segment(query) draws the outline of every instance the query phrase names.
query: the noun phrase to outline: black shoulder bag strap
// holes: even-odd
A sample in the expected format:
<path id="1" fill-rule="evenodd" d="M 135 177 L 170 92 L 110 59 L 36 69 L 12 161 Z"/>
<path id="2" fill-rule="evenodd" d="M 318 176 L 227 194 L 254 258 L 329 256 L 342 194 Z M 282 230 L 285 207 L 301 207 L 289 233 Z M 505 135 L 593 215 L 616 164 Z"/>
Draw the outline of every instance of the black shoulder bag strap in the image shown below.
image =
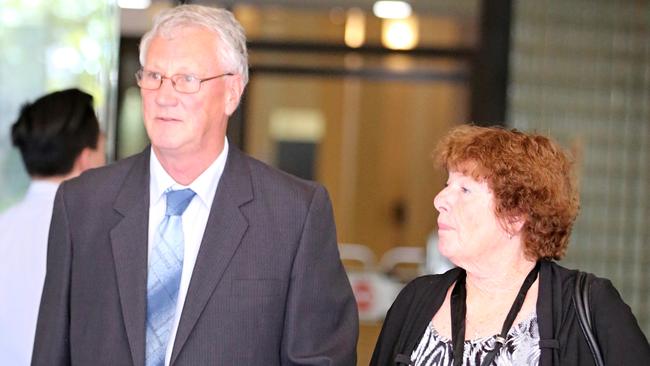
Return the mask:
<path id="1" fill-rule="evenodd" d="M 593 276 L 592 274 L 579 271 L 577 272 L 575 284 L 575 292 L 573 298 L 579 323 L 593 356 L 596 366 L 604 366 L 604 363 L 601 352 L 592 328 L 590 304 L 589 299 L 589 295 L 591 283 Z"/>

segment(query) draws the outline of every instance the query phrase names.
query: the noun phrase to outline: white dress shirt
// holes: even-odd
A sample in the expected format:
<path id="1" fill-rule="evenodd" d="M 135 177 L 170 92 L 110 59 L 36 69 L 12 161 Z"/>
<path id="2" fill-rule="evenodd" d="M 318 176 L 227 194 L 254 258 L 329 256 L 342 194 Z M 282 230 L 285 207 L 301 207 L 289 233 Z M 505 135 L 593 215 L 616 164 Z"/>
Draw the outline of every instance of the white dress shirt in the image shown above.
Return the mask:
<path id="1" fill-rule="evenodd" d="M 155 231 L 164 217 L 166 209 L 166 200 L 165 191 L 170 188 L 174 190 L 189 188 L 193 190 L 196 194 L 182 215 L 182 223 L 184 238 L 184 258 L 174 324 L 166 352 L 165 365 L 169 365 L 175 337 L 190 281 L 217 187 L 224 169 L 229 148 L 227 139 L 225 139 L 223 150 L 214 162 L 198 177 L 188 186 L 179 185 L 164 169 L 152 149 L 150 156 L 150 199 L 148 237 L 148 250 L 150 254 L 154 243 Z"/>
<path id="2" fill-rule="evenodd" d="M 31 183 L 23 200 L 0 215 L 0 355 L 3 364 L 17 366 L 30 365 L 36 325 L 46 269 L 47 245 L 54 198 L 59 184 L 46 181 L 33 180 Z"/>

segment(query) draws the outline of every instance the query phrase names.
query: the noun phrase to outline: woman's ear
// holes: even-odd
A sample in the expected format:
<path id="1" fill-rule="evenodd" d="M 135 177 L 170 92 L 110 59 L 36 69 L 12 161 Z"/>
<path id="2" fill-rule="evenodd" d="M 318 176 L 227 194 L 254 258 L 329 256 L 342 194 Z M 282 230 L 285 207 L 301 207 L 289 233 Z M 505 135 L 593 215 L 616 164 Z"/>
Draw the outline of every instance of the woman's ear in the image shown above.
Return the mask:
<path id="1" fill-rule="evenodd" d="M 526 221 L 525 217 L 522 215 L 517 215 L 519 216 L 514 216 L 507 219 L 506 220 L 506 228 L 505 228 L 509 235 L 511 237 L 519 235 Z"/>

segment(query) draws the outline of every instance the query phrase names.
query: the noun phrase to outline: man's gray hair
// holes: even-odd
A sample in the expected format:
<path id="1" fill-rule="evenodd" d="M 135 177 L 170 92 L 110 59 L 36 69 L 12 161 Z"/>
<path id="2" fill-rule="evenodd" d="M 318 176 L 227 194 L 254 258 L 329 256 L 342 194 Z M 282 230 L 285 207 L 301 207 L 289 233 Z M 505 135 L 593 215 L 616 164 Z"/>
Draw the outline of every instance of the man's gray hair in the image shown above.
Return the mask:
<path id="1" fill-rule="evenodd" d="M 143 35 L 140 44 L 140 52 L 139 57 L 140 63 L 144 66 L 145 57 L 152 39 L 157 35 L 167 36 L 171 31 L 190 26 L 202 26 L 216 33 L 222 42 L 217 57 L 222 66 L 233 69 L 225 71 L 239 73 L 245 86 L 248 81 L 248 59 L 245 34 L 243 28 L 230 11 L 223 9 L 198 5 L 181 5 L 163 11 L 155 17 L 152 29 Z"/>

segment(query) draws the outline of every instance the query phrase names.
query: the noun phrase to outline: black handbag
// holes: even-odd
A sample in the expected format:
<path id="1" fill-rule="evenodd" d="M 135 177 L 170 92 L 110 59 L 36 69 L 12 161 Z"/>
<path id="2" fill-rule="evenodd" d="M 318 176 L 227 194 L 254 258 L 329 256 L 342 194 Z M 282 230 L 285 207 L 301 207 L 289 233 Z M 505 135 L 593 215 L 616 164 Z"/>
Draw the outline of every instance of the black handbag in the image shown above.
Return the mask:
<path id="1" fill-rule="evenodd" d="M 601 351 L 593 331 L 589 298 L 590 287 L 594 276 L 593 274 L 580 271 L 577 272 L 575 286 L 575 291 L 573 299 L 580 326 L 594 358 L 595 364 L 597 366 L 604 366 L 604 363 Z"/>

